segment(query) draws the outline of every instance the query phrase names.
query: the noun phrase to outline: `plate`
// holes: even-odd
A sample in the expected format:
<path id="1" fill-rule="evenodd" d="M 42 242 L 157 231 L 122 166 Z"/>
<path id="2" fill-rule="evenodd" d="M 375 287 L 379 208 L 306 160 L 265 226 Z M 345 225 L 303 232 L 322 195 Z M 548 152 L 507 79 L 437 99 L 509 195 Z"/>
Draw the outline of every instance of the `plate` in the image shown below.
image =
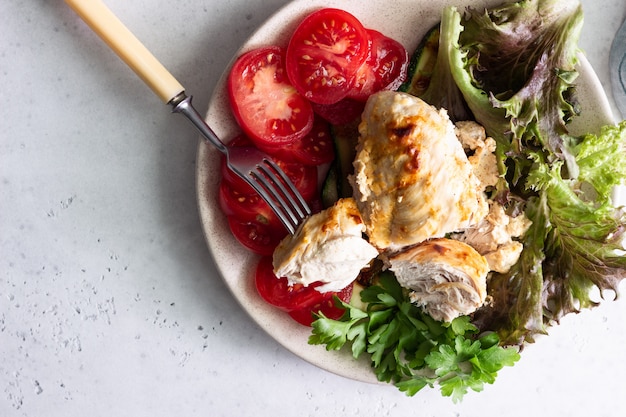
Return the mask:
<path id="1" fill-rule="evenodd" d="M 308 362 L 333 373 L 359 381 L 374 383 L 378 382 L 364 354 L 363 360 L 355 361 L 348 350 L 327 352 L 323 346 L 311 346 L 307 342 L 311 329 L 298 324 L 285 314 L 264 302 L 256 293 L 253 276 L 258 257 L 242 247 L 232 236 L 217 202 L 217 189 L 220 176 L 219 151 L 201 141 L 198 149 L 197 160 L 197 193 L 200 217 L 209 249 L 225 282 L 242 307 L 260 327 L 287 349 Z M 279 10 L 256 31 L 234 56 L 257 47 L 269 45 L 286 45 L 290 35 L 303 17 L 314 10 L 323 7 L 334 7 L 343 9 L 355 15 L 367 27 L 378 30 L 402 43 L 410 53 L 414 50 L 425 32 L 439 21 L 442 9 L 449 5 L 456 5 L 460 10 L 470 4 L 475 8 L 500 4 L 502 0 L 471 1 L 467 0 L 398 0 L 391 2 L 384 0 L 295 0 Z M 573 133 L 582 133 L 582 126 L 587 131 L 592 131 L 613 121 L 608 100 L 597 77 L 585 58 L 581 55 L 578 88 L 583 113 L 571 126 Z M 229 109 L 225 83 L 227 69 L 216 87 L 210 103 L 206 119 L 218 136 L 227 140 L 240 131 Z"/>

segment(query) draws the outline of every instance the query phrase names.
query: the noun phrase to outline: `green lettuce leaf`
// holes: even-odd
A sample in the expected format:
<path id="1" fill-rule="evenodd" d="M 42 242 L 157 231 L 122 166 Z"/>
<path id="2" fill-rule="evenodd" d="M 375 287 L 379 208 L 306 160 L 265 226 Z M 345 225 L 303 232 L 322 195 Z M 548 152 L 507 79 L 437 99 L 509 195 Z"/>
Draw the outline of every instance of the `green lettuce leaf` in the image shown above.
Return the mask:
<path id="1" fill-rule="evenodd" d="M 607 290 L 617 293 L 619 284 L 626 274 L 626 253 L 623 246 L 626 223 L 624 209 L 613 205 L 610 195 L 615 186 L 626 184 L 626 124 L 604 128 L 600 135 L 572 136 L 566 126 L 579 112 L 575 91 L 576 67 L 579 50 L 577 44 L 583 21 L 582 9 L 578 0 L 524 0 L 487 10 L 468 9 L 463 16 L 455 7 L 445 7 L 440 27 L 441 35 L 449 44 L 439 50 L 448 54 L 449 71 L 474 117 L 497 142 L 497 156 L 501 177 L 496 198 L 511 211 L 523 211 L 533 223 L 523 240 L 524 249 L 518 263 L 507 274 L 493 275 L 489 285 L 493 303 L 476 314 L 474 321 L 480 328 L 496 330 L 505 344 L 520 344 L 534 341 L 534 335 L 545 333 L 550 325 L 558 321 L 566 314 L 597 305 L 598 301 L 591 298 L 592 290 L 597 287 L 602 297 Z M 450 94 L 454 97 L 456 93 L 451 87 Z"/>
<path id="2" fill-rule="evenodd" d="M 439 33 L 439 45 L 436 62 L 432 72 L 432 76 L 425 91 L 419 95 L 421 99 L 438 108 L 442 108 L 446 109 L 450 118 L 453 122 L 473 119 L 473 117 L 460 89 L 457 85 L 450 69 L 450 57 L 452 53 L 451 48 L 456 48 L 456 38 L 452 39 L 449 37 L 458 35 L 455 32 L 447 30 Z M 449 9 L 443 13 L 450 13 Z"/>
<path id="3" fill-rule="evenodd" d="M 525 342 L 533 342 L 535 334 L 547 334 L 547 329 L 544 323 L 542 304 L 542 295 L 544 279 L 543 264 L 546 258 L 544 250 L 549 224 L 549 210 L 546 203 L 546 195 L 539 197 L 534 197 L 528 201 L 526 215 L 533 222 L 525 236 L 524 243 L 524 248 L 517 263 L 505 274 L 492 274 L 488 287 L 489 293 L 493 300 L 489 305 L 480 309 L 475 313 L 474 322 L 480 329 L 489 329 L 498 333 L 504 344 L 509 345 L 521 345 Z"/>
<path id="4" fill-rule="evenodd" d="M 577 76 L 576 68 L 578 48 L 577 43 L 583 20 L 582 10 L 578 0 L 526 0 L 483 11 L 468 9 L 465 18 L 453 7 L 445 8 L 441 24 L 441 33 L 449 38 L 452 45 L 448 50 L 451 73 L 475 118 L 498 143 L 502 171 L 511 170 L 510 178 L 514 186 L 529 168 L 526 150 L 540 148 L 549 153 L 550 157 L 564 160 L 573 177 L 578 173 L 571 148 L 575 145 L 567 134 L 566 125 L 578 111 L 573 83 Z M 505 158 L 510 163 L 505 166 Z"/>
<path id="5" fill-rule="evenodd" d="M 580 169 L 580 175 L 574 180 L 564 180 L 560 174 L 559 163 L 549 165 L 536 156 L 536 167 L 528 178 L 528 186 L 538 189 L 540 193 L 546 195 L 546 203 L 550 213 L 550 225 L 545 248 L 547 260 L 544 264 L 544 280 L 543 307 L 546 320 L 558 321 L 563 315 L 596 305 L 597 301 L 591 300 L 590 291 L 594 286 L 598 288 L 602 297 L 608 289 L 617 295 L 619 291 L 618 285 L 626 276 L 626 252 L 624 246 L 626 242 L 626 213 L 623 207 L 616 207 L 611 198 L 611 191 L 617 186 L 626 185 L 626 120 L 615 126 L 605 126 L 598 136 L 587 134 L 577 148 L 576 161 Z"/>
<path id="6" fill-rule="evenodd" d="M 597 288 L 603 298 L 605 291 L 612 291 L 617 298 L 620 283 L 626 276 L 626 212 L 623 206 L 615 205 L 611 197 L 615 187 L 626 185 L 626 120 L 617 125 L 604 127 L 599 135 L 586 135 L 574 149 L 580 173 L 576 179 L 563 179 L 563 161 L 548 163 L 541 151 L 528 155 L 534 163 L 526 179 L 526 187 L 538 194 L 528 199 L 525 214 L 534 222 L 524 238 L 524 248 L 520 260 L 508 273 L 493 276 L 490 285 L 490 293 L 494 298 L 493 305 L 476 313 L 475 322 L 480 328 L 497 330 L 504 344 L 520 344 L 525 341 L 532 342 L 536 334 L 545 333 L 548 326 L 559 321 L 564 315 L 597 305 L 599 301 L 591 299 L 592 289 Z"/>

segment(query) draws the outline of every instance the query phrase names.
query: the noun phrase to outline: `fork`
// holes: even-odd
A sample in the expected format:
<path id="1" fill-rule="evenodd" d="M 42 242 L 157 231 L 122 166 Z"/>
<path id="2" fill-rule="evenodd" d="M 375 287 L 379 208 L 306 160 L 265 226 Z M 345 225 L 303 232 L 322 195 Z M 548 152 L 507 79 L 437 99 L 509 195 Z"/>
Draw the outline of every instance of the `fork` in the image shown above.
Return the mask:
<path id="1" fill-rule="evenodd" d="M 294 234 L 299 226 L 311 213 L 310 208 L 300 193 L 289 178 L 273 159 L 255 147 L 249 146 L 242 147 L 228 146 L 221 141 L 191 104 L 192 97 L 181 93 L 169 102 L 173 108 L 173 112 L 185 115 L 197 128 L 205 138 L 207 142 L 213 145 L 225 155 L 228 168 L 249 184 L 272 209 L 290 234 Z"/>
<path id="2" fill-rule="evenodd" d="M 102 1 L 98 0 L 64 0 L 154 92 L 163 102 L 172 106 L 172 112 L 181 114 L 187 117 L 201 133 L 208 143 L 214 146 L 225 155 L 228 168 L 252 187 L 275 213 L 290 234 L 294 234 L 299 226 L 311 213 L 309 206 L 292 182 L 284 172 L 268 155 L 253 147 L 232 147 L 222 142 L 192 105 L 192 97 L 185 94 L 185 89 L 125 26 Z"/>

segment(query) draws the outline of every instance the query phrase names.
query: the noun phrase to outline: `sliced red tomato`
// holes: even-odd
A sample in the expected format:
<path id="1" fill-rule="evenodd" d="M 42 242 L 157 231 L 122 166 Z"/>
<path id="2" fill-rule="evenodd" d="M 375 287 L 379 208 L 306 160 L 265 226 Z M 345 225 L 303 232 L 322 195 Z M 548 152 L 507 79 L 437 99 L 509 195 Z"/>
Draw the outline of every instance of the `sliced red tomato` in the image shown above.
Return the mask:
<path id="1" fill-rule="evenodd" d="M 268 225 L 257 221 L 246 221 L 238 219 L 233 216 L 227 216 L 228 223 L 234 237 L 245 247 L 257 254 L 265 256 L 271 255 L 278 244 L 288 233 L 284 227 L 278 227 L 272 224 Z"/>
<path id="2" fill-rule="evenodd" d="M 227 216 L 231 216 L 242 222 L 250 221 L 257 222 L 263 225 L 272 226 L 281 228 L 282 224 L 271 208 L 251 187 L 247 186 L 251 192 L 242 191 L 236 186 L 225 180 L 220 183 L 219 190 L 219 203 L 222 210 Z"/>
<path id="3" fill-rule="evenodd" d="M 345 98 L 337 102 L 325 105 L 313 103 L 312 106 L 315 113 L 333 125 L 340 125 L 347 124 L 361 117 L 365 104 L 363 101 L 350 98 Z"/>
<path id="4" fill-rule="evenodd" d="M 302 196 L 306 201 L 310 201 L 316 197 L 318 186 L 317 188 L 318 181 L 317 170 L 316 166 L 306 165 L 296 162 L 286 162 L 282 160 L 275 159 L 276 162 L 285 173 L 300 192 Z"/>
<path id="5" fill-rule="evenodd" d="M 314 314 L 322 313 L 328 318 L 336 320 L 342 317 L 345 312 L 344 308 L 337 305 L 334 296 L 335 295 L 342 301 L 349 302 L 352 296 L 353 290 L 353 284 L 351 284 L 336 294 L 332 292 L 333 296 L 314 305 L 291 311 L 288 314 L 296 321 L 306 326 L 310 326 L 315 319 Z"/>
<path id="6" fill-rule="evenodd" d="M 407 51 L 400 43 L 390 38 L 375 30 L 366 29 L 371 41 L 369 57 L 361 66 L 358 70 L 351 89 L 347 96 L 357 100 L 366 101 L 370 95 L 378 91 L 385 90 L 395 90 L 403 83 L 406 77 L 409 58 Z"/>
<path id="7" fill-rule="evenodd" d="M 299 161 L 292 155 L 288 153 L 284 153 L 279 156 L 273 156 L 274 161 L 278 164 L 300 192 L 306 201 L 316 198 L 318 181 L 316 166 L 305 165 Z M 222 178 L 227 181 L 240 192 L 251 194 L 255 193 L 251 186 L 235 174 L 228 168 L 224 157 L 222 157 L 221 164 L 221 170 Z M 227 146 L 251 146 L 251 140 L 245 135 L 239 135 L 229 142 Z M 280 148 L 265 147 L 261 149 L 269 153 L 268 150 Z"/>
<path id="8" fill-rule="evenodd" d="M 256 49 L 241 55 L 233 65 L 228 78 L 227 87 L 234 116 L 239 124 L 255 143 L 264 146 L 282 146 L 301 138 L 310 131 L 313 120 L 313 114 L 310 104 L 289 82 L 284 65 L 284 54 L 281 48 L 273 46 Z"/>
<path id="9" fill-rule="evenodd" d="M 309 201 L 308 202 L 310 209 L 313 214 L 318 213 L 323 210 L 324 207 L 320 198 L 316 198 Z"/>
<path id="10" fill-rule="evenodd" d="M 255 285 L 260 296 L 268 303 L 282 310 L 287 312 L 311 306 L 321 302 L 329 297 L 327 293 L 321 293 L 314 289 L 315 285 L 305 286 L 300 284 L 290 285 L 285 277 L 276 277 L 273 271 L 272 260 L 270 256 L 262 257 L 257 266 L 255 278 Z"/>
<path id="11" fill-rule="evenodd" d="M 356 71 L 367 58 L 369 46 L 369 40 L 366 30 L 358 19 L 346 11 L 330 8 L 326 8 L 314 12 L 304 18 L 291 37 L 286 53 L 286 65 L 288 77 L 297 90 L 304 96 L 315 103 L 328 104 L 337 102 L 346 96 L 352 84 L 352 80 Z"/>
<path id="12" fill-rule="evenodd" d="M 315 118 L 312 130 L 302 139 L 290 147 L 294 158 L 301 163 L 307 165 L 319 165 L 333 161 L 335 157 L 334 146 L 329 123 L 321 118 Z"/>
<path id="13" fill-rule="evenodd" d="M 311 131 L 303 138 L 289 145 L 283 147 L 267 149 L 265 151 L 274 156 L 280 159 L 288 161 L 293 160 L 305 165 L 312 165 L 316 166 L 333 161 L 335 156 L 333 141 L 329 123 L 320 117 L 316 117 Z"/>

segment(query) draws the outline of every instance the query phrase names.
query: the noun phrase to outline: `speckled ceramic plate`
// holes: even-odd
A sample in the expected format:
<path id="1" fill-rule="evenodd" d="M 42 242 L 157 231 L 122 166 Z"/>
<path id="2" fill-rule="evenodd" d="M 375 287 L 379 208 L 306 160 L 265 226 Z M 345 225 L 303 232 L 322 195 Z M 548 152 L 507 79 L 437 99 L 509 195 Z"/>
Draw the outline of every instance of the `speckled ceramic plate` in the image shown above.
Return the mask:
<path id="1" fill-rule="evenodd" d="M 354 360 L 348 351 L 328 352 L 321 346 L 312 346 L 306 343 L 311 329 L 298 324 L 285 314 L 262 301 L 254 288 L 254 271 L 258 258 L 238 244 L 230 233 L 226 220 L 217 203 L 217 188 L 220 175 L 219 154 L 211 147 L 201 142 L 198 149 L 197 170 L 197 189 L 200 215 L 209 248 L 226 283 L 239 303 L 261 327 L 283 346 L 305 360 L 331 372 L 360 381 L 377 382 L 368 362 Z M 502 0 L 469 1 L 465 0 L 355 0 L 297 0 L 282 8 L 255 32 L 236 55 L 253 48 L 271 44 L 286 45 L 289 36 L 303 16 L 319 7 L 336 7 L 349 11 L 361 20 L 366 26 L 380 31 L 404 44 L 408 51 L 412 52 L 425 32 L 439 21 L 442 8 L 448 5 L 480 7 L 500 4 Z M 583 112 L 573 128 L 575 134 L 577 125 L 591 131 L 604 124 L 612 122 L 611 110 L 607 99 L 595 74 L 585 58 L 581 57 L 580 66 L 579 91 Z M 211 100 L 206 119 L 220 137 L 226 139 L 233 137 L 239 130 L 229 110 L 224 75 L 219 83 Z"/>

